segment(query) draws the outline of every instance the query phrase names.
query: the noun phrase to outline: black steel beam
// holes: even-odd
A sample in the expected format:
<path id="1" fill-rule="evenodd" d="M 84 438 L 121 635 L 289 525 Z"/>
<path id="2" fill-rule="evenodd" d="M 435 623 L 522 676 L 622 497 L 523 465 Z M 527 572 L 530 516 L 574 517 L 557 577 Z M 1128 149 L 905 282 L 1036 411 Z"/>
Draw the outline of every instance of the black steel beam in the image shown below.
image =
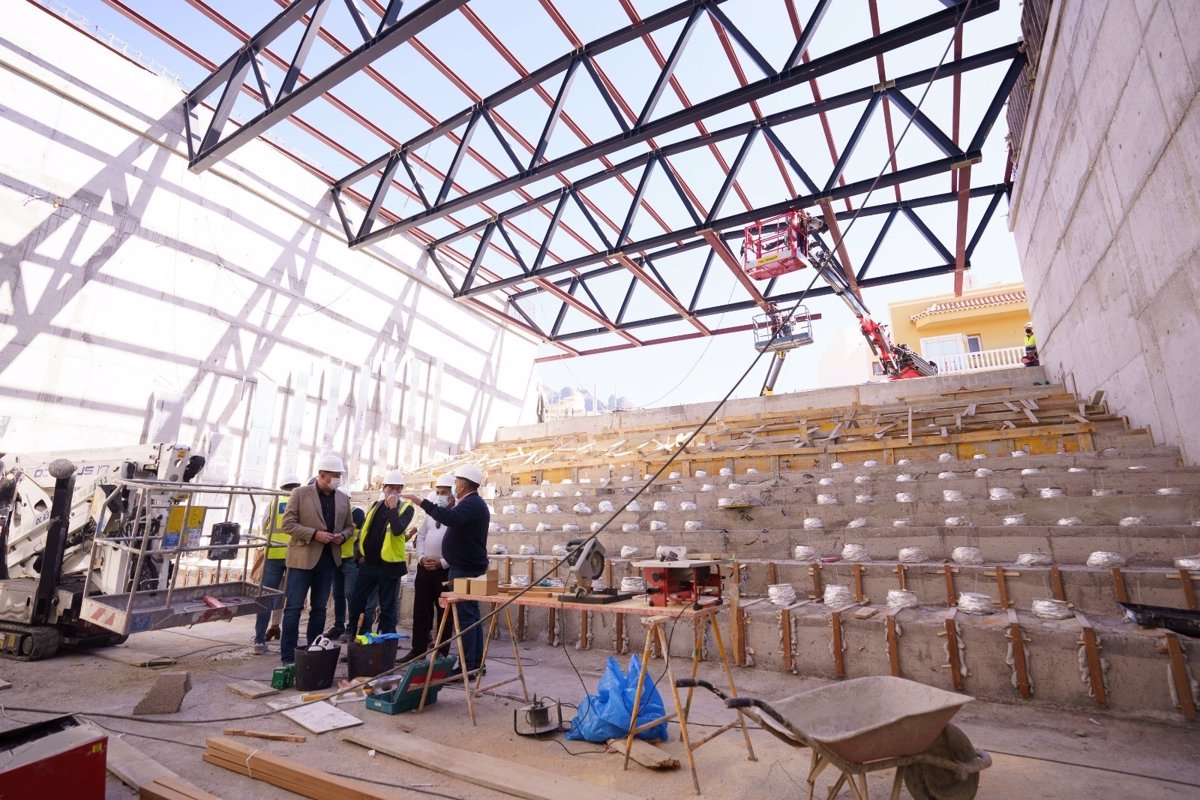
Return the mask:
<path id="1" fill-rule="evenodd" d="M 683 240 L 699 237 L 702 229 L 709 227 L 721 230 L 745 226 L 757 220 L 777 215 L 796 208 L 803 208 L 813 205 L 819 200 L 842 200 L 863 194 L 873 187 L 884 188 L 950 171 L 960 159 L 954 158 L 943 158 L 904 169 L 836 187 L 819 195 L 803 195 L 794 199 L 731 215 L 702 226 L 695 225 L 624 244 L 618 243 L 618 248 L 624 252 L 641 252 Z M 557 273 L 578 269 L 613 258 L 617 251 L 593 253 L 546 266 L 535 265 L 532 275 L 503 278 L 489 284 L 456 293 L 456 297 L 473 296 L 520 283 L 531 277 L 546 277 Z M 967 158 L 980 158 L 982 153 L 966 153 Z"/>
<path id="2" fill-rule="evenodd" d="M 360 247 L 483 202 L 551 175 L 560 173 L 644 141 L 792 87 L 923 39 L 942 31 L 956 28 L 962 21 L 991 13 L 999 8 L 999 0 L 965 0 L 964 4 L 938 12 L 797 66 L 652 121 L 633 126 L 630 130 L 584 147 L 443 203 L 351 241 L 351 246 Z M 340 180 L 336 186 L 341 186 L 362 170 Z"/>
<path id="3" fill-rule="evenodd" d="M 235 131 L 220 139 L 206 140 L 189 161 L 189 170 L 200 172 L 210 167 L 248 141 L 262 133 L 371 63 L 462 6 L 468 0 L 429 0 L 424 5 L 387 27 L 299 87 L 279 99 Z M 294 4 L 284 11 L 242 49 L 229 68 L 226 93 L 233 94 L 241 87 L 237 62 L 287 29 L 278 27 L 282 18 L 296 15 L 292 21 L 300 19 L 298 7 L 306 11 L 305 4 L 316 0 L 306 0 Z M 208 96 L 221 81 L 218 75 L 225 69 L 224 65 L 189 94 L 185 102 L 185 113 Z"/>
<path id="4" fill-rule="evenodd" d="M 834 215 L 839 222 L 847 221 L 855 217 L 868 217 L 880 215 L 893 216 L 905 209 L 913 209 L 958 202 L 959 196 L 956 191 L 868 206 L 858 209 L 839 212 Z M 991 197 L 988 208 L 977 227 L 973 244 L 977 241 L 999 202 L 1009 189 L 1008 183 L 973 187 L 968 195 L 973 199 L 984 197 Z M 694 239 L 679 245 L 672 245 L 664 249 L 647 253 L 646 258 L 660 259 L 708 246 L 703 239 Z M 580 276 L 586 281 L 613 273 L 626 271 L 622 265 L 612 264 L 590 270 Z M 534 287 L 511 294 L 513 298 L 520 300 L 548 291 L 543 287 Z M 726 240 L 741 239 L 742 232 L 736 229 L 720 235 Z M 567 286 L 571 279 L 564 278 L 552 282 L 554 286 L 561 288 Z M 628 256 L 636 263 L 643 264 L 643 257 Z"/>
<path id="5" fill-rule="evenodd" d="M 696 137 L 690 137 L 663 147 L 656 151 L 636 156 L 573 181 L 570 188 L 558 188 L 500 212 L 501 217 L 516 216 L 552 201 L 568 190 L 581 191 L 639 167 L 658 157 L 669 157 L 747 134 L 761 128 L 773 143 L 778 143 L 778 138 L 769 128 L 870 100 L 877 92 L 876 86 L 871 85 L 766 116 L 760 120 L 750 120 Z M 921 86 L 932 80 L 951 77 L 1017 58 L 1020 53 L 1020 43 L 1008 45 L 894 79 L 892 83 L 901 89 Z M 441 246 L 482 230 L 486 222 L 480 221 L 433 241 L 432 246 Z M 796 163 L 794 168 L 812 194 L 818 194 L 819 188 Z M 386 158 L 379 162 L 379 167 L 386 165 Z M 716 214 L 710 211 L 710 220 Z"/>
<path id="6" fill-rule="evenodd" d="M 448 117 L 426 131 L 406 142 L 404 146 L 409 149 L 418 149 L 455 129 L 464 122 L 476 108 L 493 109 L 523 93 L 532 90 L 556 75 L 568 69 L 577 57 L 584 57 L 589 61 L 596 56 L 640 38 L 690 16 L 697 5 L 697 0 L 685 0 L 676 5 L 645 18 L 638 24 L 620 29 L 597 39 L 552 61 L 474 104 Z M 375 172 L 386 162 L 388 154 L 384 154 L 337 181 L 336 186 L 343 186 Z M 700 5 L 711 7 L 727 0 L 699 0 Z M 519 162 L 515 162 L 518 170 L 524 168 Z M 502 142 L 507 141 L 495 131 Z M 622 127 L 628 131 L 628 124 Z"/>

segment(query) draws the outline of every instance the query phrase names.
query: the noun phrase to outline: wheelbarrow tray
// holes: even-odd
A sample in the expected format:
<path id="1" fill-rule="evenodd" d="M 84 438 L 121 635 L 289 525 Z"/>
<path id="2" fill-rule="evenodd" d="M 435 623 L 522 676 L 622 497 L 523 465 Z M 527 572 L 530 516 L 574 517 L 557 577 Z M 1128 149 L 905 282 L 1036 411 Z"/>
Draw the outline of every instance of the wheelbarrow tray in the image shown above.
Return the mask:
<path id="1" fill-rule="evenodd" d="M 1122 602 L 1121 605 L 1129 619 L 1141 627 L 1165 628 L 1174 632 L 1191 637 L 1200 637 L 1200 611 L 1185 609 Z"/>
<path id="2" fill-rule="evenodd" d="M 846 762 L 861 764 L 882 759 L 919 755 L 928 750 L 958 710 L 973 698 L 893 676 L 872 676 L 836 683 L 770 703 L 772 707 L 798 731 Z"/>

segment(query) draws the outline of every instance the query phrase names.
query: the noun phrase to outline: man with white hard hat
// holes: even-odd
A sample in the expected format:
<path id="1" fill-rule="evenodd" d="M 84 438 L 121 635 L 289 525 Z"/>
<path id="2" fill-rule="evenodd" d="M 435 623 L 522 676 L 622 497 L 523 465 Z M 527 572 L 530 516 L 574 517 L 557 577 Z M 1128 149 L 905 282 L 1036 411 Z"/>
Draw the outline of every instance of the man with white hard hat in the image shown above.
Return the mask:
<path id="1" fill-rule="evenodd" d="M 486 574 L 489 562 L 487 556 L 487 539 L 490 522 L 490 512 L 486 503 L 477 492 L 485 477 L 478 466 L 467 464 L 453 471 L 455 506 L 445 509 L 431 501 L 410 494 L 405 497 L 419 504 L 426 514 L 448 527 L 442 541 L 442 557 L 448 564 L 448 580 L 479 577 Z M 473 672 L 482 668 L 482 632 L 477 625 L 473 630 L 464 634 L 462 641 L 467 670 Z M 468 601 L 457 604 L 460 623 L 464 629 L 479 621 L 478 602 Z"/>
<path id="2" fill-rule="evenodd" d="M 415 658 L 428 650 L 431 642 L 431 632 L 440 625 L 441 611 L 438 601 L 448 577 L 449 563 L 442 557 L 442 543 L 447 530 L 447 526 L 427 514 L 416 536 L 418 562 L 414 584 L 412 636 L 409 658 Z M 455 480 L 453 474 L 447 473 L 436 480 L 432 501 L 441 508 L 451 508 L 454 503 L 453 491 Z M 406 658 L 402 656 L 399 660 L 403 662 Z"/>
<path id="3" fill-rule="evenodd" d="M 288 572 L 287 588 L 281 640 L 281 660 L 284 665 L 293 663 L 298 637 L 299 621 L 305 598 L 309 595 L 310 609 L 307 627 L 307 640 L 311 645 L 323 632 L 334 571 L 340 564 L 340 546 L 353 532 L 349 495 L 338 491 L 345 468 L 341 459 L 334 455 L 323 455 L 317 462 L 318 478 L 312 483 L 295 489 L 289 498 L 282 526 L 290 536 L 286 561 Z"/>
<path id="4" fill-rule="evenodd" d="M 282 529 L 288 498 L 277 497 L 272 508 L 268 509 L 264 519 L 263 530 L 269 534 L 269 540 L 261 566 L 261 581 L 265 588 L 278 589 L 282 586 L 286 577 L 286 557 L 290 536 Z M 280 624 L 282 617 L 282 609 L 257 613 L 253 648 L 256 655 L 267 652 L 266 639 L 280 638 Z M 281 482 L 278 488 L 291 492 L 301 484 L 300 477 L 290 473 Z"/>
<path id="5" fill-rule="evenodd" d="M 395 633 L 398 613 L 399 580 L 407 573 L 406 533 L 415 513 L 411 503 L 401 497 L 405 479 L 401 471 L 392 469 L 385 474 L 381 499 L 372 503 L 361 528 L 359 548 L 362 557 L 349 602 L 349 617 L 347 621 L 347 637 L 351 639 L 370 628 L 369 621 L 360 626 L 360 618 L 373 589 L 378 592 L 379 612 L 378 633 Z"/>

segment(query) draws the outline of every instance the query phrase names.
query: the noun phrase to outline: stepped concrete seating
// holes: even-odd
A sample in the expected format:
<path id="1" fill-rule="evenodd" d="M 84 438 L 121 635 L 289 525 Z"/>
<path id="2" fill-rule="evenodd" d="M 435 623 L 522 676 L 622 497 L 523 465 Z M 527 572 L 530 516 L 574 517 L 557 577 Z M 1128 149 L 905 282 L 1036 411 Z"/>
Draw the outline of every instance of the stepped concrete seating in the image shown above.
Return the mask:
<path id="1" fill-rule="evenodd" d="M 464 460 L 489 460 L 494 529 L 488 543 L 508 551 L 493 556 L 503 579 L 569 575 L 551 549 L 608 522 L 599 537 L 610 555 L 606 579 L 613 584 L 634 573 L 629 562 L 652 556 L 657 545 L 678 545 L 728 558 L 726 593 L 737 587 L 739 605 L 722 614 L 739 665 L 835 677 L 894 674 L 992 699 L 1047 702 L 1082 709 L 1148 717 L 1191 719 L 1200 700 L 1190 676 L 1200 676 L 1200 648 L 1162 630 L 1141 629 L 1126 621 L 1117 600 L 1195 609 L 1200 572 L 1180 570 L 1173 560 L 1200 553 L 1200 469 L 1183 466 L 1176 449 L 1154 446 L 1148 436 L 1107 415 L 1101 402 L 1079 401 L 1056 386 L 1002 385 L 960 387 L 949 377 L 932 379 L 940 394 L 921 381 L 904 382 L 907 396 L 815 413 L 789 395 L 781 412 L 766 402 L 758 417 L 727 413 L 722 427 L 645 489 L 645 474 L 657 469 L 654 452 L 631 460 L 619 450 L 635 426 L 592 417 L 593 431 L 576 418 L 555 436 L 489 443 Z M 626 652 L 629 635 L 610 616 L 522 609 L 519 636 Z M 824 586 L 845 585 L 873 617 L 859 618 L 853 609 L 836 613 L 822 603 Z M 699 406 L 689 413 L 666 413 L 659 441 L 673 441 L 712 409 Z M 979 592 L 993 598 L 996 613 L 975 616 L 954 608 L 958 592 Z M 1068 619 L 1044 620 L 1030 613 L 1034 599 L 1055 597 L 1072 604 Z M 887 592 L 901 587 L 915 593 L 919 606 L 888 614 Z M 798 604 L 784 610 L 766 600 L 769 585 L 792 585 Z M 1120 567 L 1086 565 L 1093 551 L 1116 551 L 1124 560 Z M 950 560 L 956 547 L 979 548 L 983 564 L 955 564 Z M 870 560 L 853 563 L 836 559 L 847 543 L 864 545 Z M 902 547 L 921 547 L 927 560 L 901 564 L 897 555 Z M 600 512 L 603 500 L 619 509 L 639 491 L 640 511 Z M 797 545 L 812 546 L 825 561 L 795 561 Z M 1044 553 L 1048 566 L 1017 565 L 1021 553 Z M 1025 669 L 1017 670 L 1013 637 L 1020 637 Z M 574 442 L 569 456 L 550 444 L 568 437 Z M 553 459 L 527 464 L 529 454 L 549 450 Z M 671 649 L 690 653 L 690 637 L 680 636 Z M 632 559 L 618 556 L 627 545 L 640 549 Z M 594 513 L 578 514 L 571 509 L 582 501 Z M 807 438 L 786 447 L 778 437 Z"/>

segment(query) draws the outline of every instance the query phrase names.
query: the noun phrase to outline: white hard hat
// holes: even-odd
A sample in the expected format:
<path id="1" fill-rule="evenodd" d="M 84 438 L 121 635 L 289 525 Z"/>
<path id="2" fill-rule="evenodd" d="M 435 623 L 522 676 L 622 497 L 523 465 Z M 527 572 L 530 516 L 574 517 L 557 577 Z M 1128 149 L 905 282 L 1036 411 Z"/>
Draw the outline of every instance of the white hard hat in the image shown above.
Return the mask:
<path id="1" fill-rule="evenodd" d="M 279 485 L 279 489 L 288 489 L 296 487 L 301 484 L 301 480 L 295 473 L 291 473 L 282 479 Z"/>
<path id="2" fill-rule="evenodd" d="M 435 486 L 445 488 L 453 488 L 455 476 L 451 473 L 446 473 L 438 478 Z"/>
<path id="3" fill-rule="evenodd" d="M 458 467 L 454 473 L 455 477 L 467 480 L 477 485 L 482 485 L 484 477 L 482 470 L 477 466 L 469 464 Z"/>
<path id="4" fill-rule="evenodd" d="M 385 475 L 383 481 L 383 485 L 392 485 L 403 486 L 405 483 L 405 477 L 401 471 L 393 469 L 388 471 Z"/>
<path id="5" fill-rule="evenodd" d="M 345 471 L 344 464 L 340 457 L 332 454 L 326 454 L 319 458 L 316 466 L 318 471 L 341 473 Z"/>

